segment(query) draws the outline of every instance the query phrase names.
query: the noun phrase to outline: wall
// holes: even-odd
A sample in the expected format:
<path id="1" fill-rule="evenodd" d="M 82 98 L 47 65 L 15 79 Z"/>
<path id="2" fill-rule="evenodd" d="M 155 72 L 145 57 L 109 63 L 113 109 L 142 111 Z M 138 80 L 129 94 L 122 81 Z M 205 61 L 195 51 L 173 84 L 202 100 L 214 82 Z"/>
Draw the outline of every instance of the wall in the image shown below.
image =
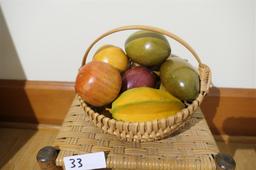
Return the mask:
<path id="1" fill-rule="evenodd" d="M 61 81 L 74 81 L 78 69 L 84 52 L 89 43 L 102 33 L 108 30 L 119 26 L 133 24 L 139 24 L 152 25 L 166 29 L 175 33 L 188 41 L 201 57 L 203 61 L 211 67 L 213 72 L 213 82 L 215 86 L 224 87 L 256 88 L 256 31 L 256 6 L 254 0 L 178 0 L 169 1 L 161 0 L 156 1 L 144 0 L 139 1 L 131 0 L 125 0 L 121 1 L 117 0 L 100 1 L 92 0 L 46 0 L 42 1 L 38 0 L 1 0 L 0 35 L 1 48 L 0 55 L 0 79 L 19 79 L 38 80 Z M 129 32 L 114 35 L 106 39 L 101 44 L 108 42 L 115 43 L 121 46 Z M 187 58 L 192 61 L 191 55 L 173 41 L 170 41 L 174 53 Z"/>
<path id="2" fill-rule="evenodd" d="M 254 60 L 254 77 L 256 76 L 256 66 L 255 68 L 256 62 L 256 46 L 255 48 L 256 44 L 256 1 L 254 1 L 254 28 L 253 26 L 254 30 L 253 28 L 254 32 L 254 58 L 253 56 Z M 256 85 L 256 78 L 254 78 L 254 85 L 255 87 Z"/>

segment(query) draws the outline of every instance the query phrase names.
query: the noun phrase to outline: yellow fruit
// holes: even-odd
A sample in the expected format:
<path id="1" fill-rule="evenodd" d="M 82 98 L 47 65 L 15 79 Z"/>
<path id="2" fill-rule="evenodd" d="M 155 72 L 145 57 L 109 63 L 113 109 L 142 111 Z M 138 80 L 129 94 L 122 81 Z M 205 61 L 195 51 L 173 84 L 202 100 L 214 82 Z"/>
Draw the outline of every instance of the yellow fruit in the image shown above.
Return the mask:
<path id="1" fill-rule="evenodd" d="M 130 89 L 121 94 L 112 104 L 112 108 L 110 111 L 114 119 L 132 122 L 136 122 L 149 121 L 157 119 L 165 118 L 176 113 L 183 108 L 184 108 L 184 104 L 179 100 L 170 94 L 166 91 L 151 88 L 147 87 L 141 87 Z"/>
<path id="2" fill-rule="evenodd" d="M 102 47 L 94 54 L 93 60 L 99 61 L 107 63 L 111 65 L 117 69 L 121 72 L 125 71 L 127 69 L 128 65 L 128 59 L 127 57 L 121 48 L 111 45 L 106 45 Z"/>

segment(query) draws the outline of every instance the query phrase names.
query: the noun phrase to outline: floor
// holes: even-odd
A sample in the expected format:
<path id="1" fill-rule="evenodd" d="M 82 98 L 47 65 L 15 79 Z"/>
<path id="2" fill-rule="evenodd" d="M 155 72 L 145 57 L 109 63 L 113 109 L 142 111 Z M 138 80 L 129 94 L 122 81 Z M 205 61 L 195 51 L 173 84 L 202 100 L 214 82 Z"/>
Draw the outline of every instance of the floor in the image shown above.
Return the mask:
<path id="1" fill-rule="evenodd" d="M 232 155 L 236 162 L 236 170 L 255 170 L 256 168 L 256 137 L 250 138 L 249 139 L 245 137 L 238 137 L 234 138 L 237 140 L 228 142 L 226 141 L 220 140 L 219 137 L 215 137 L 215 139 L 219 148 L 220 151 Z"/>
<path id="2" fill-rule="evenodd" d="M 0 128 L 0 169 L 3 170 L 38 170 L 39 167 L 36 161 L 36 155 L 39 149 L 43 147 L 52 143 L 54 139 L 57 134 L 58 130 L 57 128 L 50 128 L 44 127 L 37 130 L 29 129 L 4 128 Z"/>
<path id="3" fill-rule="evenodd" d="M 50 145 L 53 141 L 58 132 L 59 127 L 54 126 L 42 125 L 37 126 L 33 125 L 27 126 L 16 126 L 16 127 L 12 125 L 12 128 L 3 128 L 3 125 L 0 129 L 0 169 L 5 170 L 35 170 L 39 169 L 35 158 L 38 151 L 42 146 Z M 237 165 L 237 170 L 256 170 L 256 137 L 225 137 L 215 136 L 217 144 L 221 151 L 232 155 L 236 161 Z"/>

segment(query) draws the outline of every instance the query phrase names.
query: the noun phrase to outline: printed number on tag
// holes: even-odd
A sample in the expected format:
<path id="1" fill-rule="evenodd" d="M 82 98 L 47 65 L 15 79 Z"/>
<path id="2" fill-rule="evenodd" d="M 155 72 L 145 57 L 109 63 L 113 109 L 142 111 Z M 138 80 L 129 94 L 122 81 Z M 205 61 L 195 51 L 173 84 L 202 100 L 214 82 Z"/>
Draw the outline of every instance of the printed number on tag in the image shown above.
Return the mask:
<path id="1" fill-rule="evenodd" d="M 84 170 L 93 169 L 106 168 L 106 165 L 105 156 L 104 152 L 95 152 L 97 153 L 92 153 L 80 155 L 65 157 L 64 158 L 64 165 L 66 170 Z"/>
<path id="2" fill-rule="evenodd" d="M 77 159 L 70 158 L 69 160 L 71 164 L 71 167 L 69 168 L 77 168 L 75 167 L 79 168 L 83 167 L 82 160 L 81 158 L 75 158 Z"/>

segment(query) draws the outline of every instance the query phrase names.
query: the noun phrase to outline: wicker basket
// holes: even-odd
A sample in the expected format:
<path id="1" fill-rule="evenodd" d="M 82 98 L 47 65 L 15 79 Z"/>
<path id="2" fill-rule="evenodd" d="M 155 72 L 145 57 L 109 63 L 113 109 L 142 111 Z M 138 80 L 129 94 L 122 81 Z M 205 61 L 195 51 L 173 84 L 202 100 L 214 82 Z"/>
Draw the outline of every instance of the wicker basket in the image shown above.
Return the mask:
<path id="1" fill-rule="evenodd" d="M 105 132 L 119 137 L 121 140 L 138 142 L 153 141 L 165 138 L 177 130 L 185 124 L 185 123 L 198 108 L 202 101 L 204 97 L 208 92 L 210 86 L 211 80 L 211 74 L 210 70 L 208 66 L 202 63 L 199 57 L 190 45 L 176 35 L 167 31 L 158 28 L 147 26 L 136 25 L 134 26 L 126 26 L 117 28 L 109 31 L 105 33 L 100 36 L 90 45 L 86 51 L 82 62 L 82 66 L 86 63 L 86 59 L 91 49 L 98 41 L 107 36 L 113 33 L 121 31 L 130 30 L 144 30 L 153 31 L 162 34 L 171 38 L 175 40 L 185 47 L 186 49 L 190 51 L 198 63 L 198 68 L 200 79 L 200 92 L 197 98 L 189 105 L 185 108 L 174 115 L 167 118 L 156 120 L 144 122 L 130 122 L 118 121 L 105 116 L 102 114 L 96 112 L 85 103 L 81 98 L 79 99 L 82 107 L 85 112 L 96 126 L 100 128 Z"/>

